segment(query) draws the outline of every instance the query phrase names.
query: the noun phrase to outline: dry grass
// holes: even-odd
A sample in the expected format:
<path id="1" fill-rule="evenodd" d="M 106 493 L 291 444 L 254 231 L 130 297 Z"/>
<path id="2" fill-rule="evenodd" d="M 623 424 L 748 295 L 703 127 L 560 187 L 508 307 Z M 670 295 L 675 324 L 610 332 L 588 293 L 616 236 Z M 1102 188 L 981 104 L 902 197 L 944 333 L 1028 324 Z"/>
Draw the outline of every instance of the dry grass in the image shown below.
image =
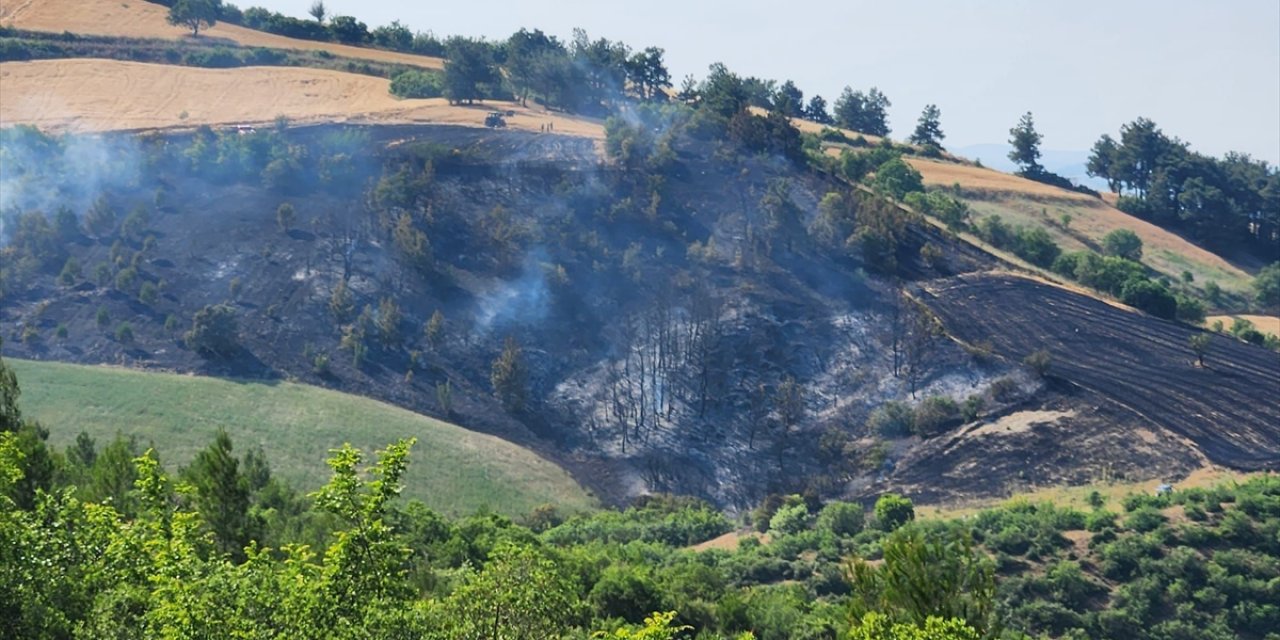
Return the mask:
<path id="1" fill-rule="evenodd" d="M 869 144 L 877 144 L 881 142 L 881 137 L 831 125 L 824 125 L 809 120 L 798 118 L 790 118 L 791 124 L 804 133 L 820 134 L 823 129 L 833 129 L 842 133 L 851 140 L 855 139 L 860 136 L 864 138 Z M 767 110 L 757 107 L 749 107 L 750 112 L 756 115 L 762 116 L 767 114 Z"/>
<path id="2" fill-rule="evenodd" d="M 700 552 L 709 550 L 736 551 L 743 539 L 756 539 L 762 544 L 767 544 L 770 540 L 769 534 L 763 534 L 753 531 L 733 531 L 690 547 L 691 550 Z"/>
<path id="3" fill-rule="evenodd" d="M 327 70 L 289 67 L 247 67 L 232 69 L 210 69 L 95 59 L 72 59 L 0 63 L 0 125 L 28 124 L 51 130 L 90 131 L 155 129 L 270 122 L 281 114 L 294 122 L 413 123 L 446 124 L 481 127 L 486 113 L 492 109 L 513 110 L 515 115 L 507 119 L 510 128 L 537 131 L 542 124 L 554 124 L 554 133 L 603 139 L 603 126 L 596 120 L 542 112 L 511 103 L 494 102 L 468 107 L 449 105 L 445 99 L 401 100 L 390 96 L 386 79 Z"/>
<path id="4" fill-rule="evenodd" d="M 1097 249 L 1107 234 L 1118 229 L 1131 229 L 1142 239 L 1144 246 L 1143 263 L 1177 282 L 1184 271 L 1191 271 L 1197 284 L 1213 280 L 1228 290 L 1243 291 L 1250 281 L 1250 274 L 1218 255 L 1196 245 L 1171 232 L 1118 210 L 1103 200 L 989 169 L 909 157 L 908 162 L 921 173 L 926 186 L 947 188 L 959 183 L 961 187 L 961 199 L 968 201 L 978 218 L 997 214 L 1013 225 L 1034 225 L 1043 227 L 1064 250 Z M 1061 220 L 1064 214 L 1071 216 L 1070 224 L 1064 227 Z"/>
<path id="5" fill-rule="evenodd" d="M 1098 491 L 1106 500 L 1110 508 L 1115 509 L 1126 496 L 1134 494 L 1151 494 L 1161 483 L 1170 482 L 1177 489 L 1210 487 L 1232 482 L 1241 482 L 1254 475 L 1214 466 L 1206 466 L 1192 472 L 1185 478 L 1179 480 L 1155 477 L 1150 479 L 1130 481 L 1101 480 L 1091 484 L 1077 486 L 1027 487 L 1013 492 L 1013 497 L 1007 500 L 989 500 L 960 503 L 918 506 L 916 510 L 917 516 L 922 519 L 950 519 L 971 516 L 983 510 L 1001 505 L 1013 500 L 1023 500 L 1035 503 L 1048 502 L 1060 507 L 1089 511 L 1088 496 L 1094 491 Z"/>
<path id="6" fill-rule="evenodd" d="M 167 24 L 167 7 L 138 0 L 0 0 L 0 24 L 33 31 L 60 32 L 138 38 L 159 38 L 176 40 L 190 37 L 186 29 Z M 326 50 L 338 56 L 431 68 L 443 68 L 443 60 L 438 58 L 285 37 L 221 23 L 201 33 L 200 39 L 221 39 L 245 46 L 303 50 Z"/>
<path id="7" fill-rule="evenodd" d="M 1257 330 L 1265 334 L 1280 336 L 1280 316 L 1256 315 L 1244 314 L 1242 315 L 1230 315 L 1210 316 L 1206 318 L 1206 326 L 1212 326 L 1215 321 L 1221 321 L 1225 329 L 1230 329 L 1233 323 L 1236 318 L 1247 320 L 1252 323 Z"/>

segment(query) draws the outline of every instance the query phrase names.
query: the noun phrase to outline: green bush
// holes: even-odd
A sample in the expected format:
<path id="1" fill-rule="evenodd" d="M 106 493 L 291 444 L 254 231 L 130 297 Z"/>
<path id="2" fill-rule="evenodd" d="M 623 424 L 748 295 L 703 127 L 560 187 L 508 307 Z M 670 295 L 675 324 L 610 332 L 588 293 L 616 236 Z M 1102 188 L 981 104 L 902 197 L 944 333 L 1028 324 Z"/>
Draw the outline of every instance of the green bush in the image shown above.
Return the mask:
<path id="1" fill-rule="evenodd" d="M 819 529 L 829 531 L 838 537 L 851 537 L 862 531 L 865 525 L 865 516 L 862 506 L 858 504 L 842 502 L 831 502 L 823 508 L 818 516 L 817 525 Z"/>
<path id="2" fill-rule="evenodd" d="M 875 504 L 874 511 L 878 528 L 884 531 L 893 531 L 916 518 L 912 501 L 896 494 L 890 493 L 881 496 Z"/>
<path id="3" fill-rule="evenodd" d="M 420 70 L 406 70 L 393 76 L 390 83 L 390 93 L 396 97 L 413 99 L 434 98 L 443 96 L 443 80 L 439 73 Z"/>
<path id="4" fill-rule="evenodd" d="M 869 431 L 888 437 L 904 437 L 910 434 L 914 427 L 915 416 L 910 406 L 903 402 L 889 401 L 878 407 L 868 416 L 867 427 Z"/>

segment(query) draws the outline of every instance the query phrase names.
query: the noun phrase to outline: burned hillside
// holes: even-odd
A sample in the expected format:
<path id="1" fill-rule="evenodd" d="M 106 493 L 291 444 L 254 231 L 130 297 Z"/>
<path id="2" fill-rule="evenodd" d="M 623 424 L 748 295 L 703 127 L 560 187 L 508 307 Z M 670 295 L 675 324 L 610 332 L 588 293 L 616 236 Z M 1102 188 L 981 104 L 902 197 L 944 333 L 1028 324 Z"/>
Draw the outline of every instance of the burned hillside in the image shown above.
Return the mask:
<path id="1" fill-rule="evenodd" d="M 880 481 L 911 487 L 910 473 L 946 473 L 927 452 L 956 428 L 1056 399 L 1088 412 L 1086 396 L 1054 391 L 1002 350 L 974 350 L 947 338 L 950 316 L 896 284 L 991 268 L 996 261 L 922 222 L 911 211 L 810 168 L 784 144 L 753 149 L 700 134 L 695 123 L 641 117 L 613 123 L 605 145 L 567 136 L 448 127 L 287 127 L 82 140 L 108 150 L 100 173 L 68 172 L 63 160 L 5 171 L 14 209 L 6 215 L 3 323 L 6 352 L 25 357 L 135 366 L 233 376 L 284 377 L 368 395 L 532 446 L 614 501 L 657 490 L 700 495 L 727 507 L 745 507 L 772 492 L 857 493 Z M 9 153 L 68 158 L 69 143 L 26 131 L 9 138 Z M 961 474 L 954 495 L 991 494 L 993 478 Z M 978 446 L 944 464 L 982 467 L 985 452 Z M 1064 457 L 1053 472 L 1069 477 L 1083 466 Z"/>

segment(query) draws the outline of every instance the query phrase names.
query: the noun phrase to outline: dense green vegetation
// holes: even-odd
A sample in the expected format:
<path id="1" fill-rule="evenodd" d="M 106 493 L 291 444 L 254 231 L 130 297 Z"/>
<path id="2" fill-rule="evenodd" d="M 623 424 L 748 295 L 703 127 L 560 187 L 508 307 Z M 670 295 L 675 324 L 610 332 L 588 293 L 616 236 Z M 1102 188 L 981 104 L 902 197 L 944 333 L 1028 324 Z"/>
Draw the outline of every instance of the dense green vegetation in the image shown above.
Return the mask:
<path id="1" fill-rule="evenodd" d="M 322 461 L 329 449 L 347 441 L 367 450 L 396 438 L 416 437 L 415 463 L 404 476 L 406 496 L 421 500 L 437 512 L 459 515 L 486 509 L 510 516 L 526 514 L 542 504 L 555 503 L 566 513 L 591 508 L 592 500 L 562 469 L 526 450 L 506 442 L 369 399 L 290 382 L 245 381 L 133 371 L 127 369 L 17 360 L 10 363 L 24 382 L 24 414 L 47 425 L 71 425 L 105 447 L 120 434 L 136 448 L 152 442 L 161 444 L 167 462 L 186 465 L 220 428 L 236 442 L 239 453 L 261 450 L 276 477 L 298 488 L 321 485 L 327 473 Z M 74 444 L 76 432 L 54 428 L 49 443 L 58 449 Z"/>
<path id="2" fill-rule="evenodd" d="M 45 445 L 46 430 L 20 413 L 17 379 L 0 363 L 0 604 L 8 635 L 27 638 L 170 637 L 423 637 L 456 638 L 585 637 L 594 628 L 616 637 L 895 638 L 1273 638 L 1280 623 L 1280 480 L 1267 474 L 1238 485 L 1130 497 L 1115 506 L 1098 497 L 1089 513 L 1017 501 L 964 520 L 917 521 L 909 499 L 882 496 L 869 518 L 860 505 L 792 497 L 768 501 L 750 515 L 770 532 L 766 543 L 747 536 L 723 549 L 691 550 L 686 545 L 715 537 L 733 526 L 724 516 L 693 500 L 654 496 L 624 510 L 564 518 L 555 507 L 539 508 L 519 523 L 493 514 L 444 519 L 418 500 L 398 503 L 414 440 L 392 443 L 371 466 L 348 444 L 330 452 L 331 480 L 306 497 L 293 493 L 252 450 L 237 458 L 231 438 L 222 433 L 175 474 L 153 449 L 137 454 L 121 439 L 102 449 L 82 434 L 62 454 Z"/>

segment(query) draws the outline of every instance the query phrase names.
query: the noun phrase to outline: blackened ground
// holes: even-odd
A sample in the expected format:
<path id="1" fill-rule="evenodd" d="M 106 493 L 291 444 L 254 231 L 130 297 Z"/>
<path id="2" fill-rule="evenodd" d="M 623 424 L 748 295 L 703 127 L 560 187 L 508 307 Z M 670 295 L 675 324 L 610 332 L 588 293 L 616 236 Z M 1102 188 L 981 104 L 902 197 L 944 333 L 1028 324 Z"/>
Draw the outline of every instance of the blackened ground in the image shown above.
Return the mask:
<path id="1" fill-rule="evenodd" d="M 937 313 L 951 336 L 970 344 L 989 342 L 997 355 L 1017 361 L 1042 348 L 1051 354 L 1049 376 L 1097 395 L 1194 444 L 1211 463 L 1245 470 L 1280 469 L 1280 354 L 1220 335 L 1213 335 L 1203 368 L 1197 364 L 1188 340 L 1201 330 L 1123 309 L 1078 293 L 1027 278 L 1001 274 L 973 274 L 929 282 L 917 291 L 922 300 Z"/>

